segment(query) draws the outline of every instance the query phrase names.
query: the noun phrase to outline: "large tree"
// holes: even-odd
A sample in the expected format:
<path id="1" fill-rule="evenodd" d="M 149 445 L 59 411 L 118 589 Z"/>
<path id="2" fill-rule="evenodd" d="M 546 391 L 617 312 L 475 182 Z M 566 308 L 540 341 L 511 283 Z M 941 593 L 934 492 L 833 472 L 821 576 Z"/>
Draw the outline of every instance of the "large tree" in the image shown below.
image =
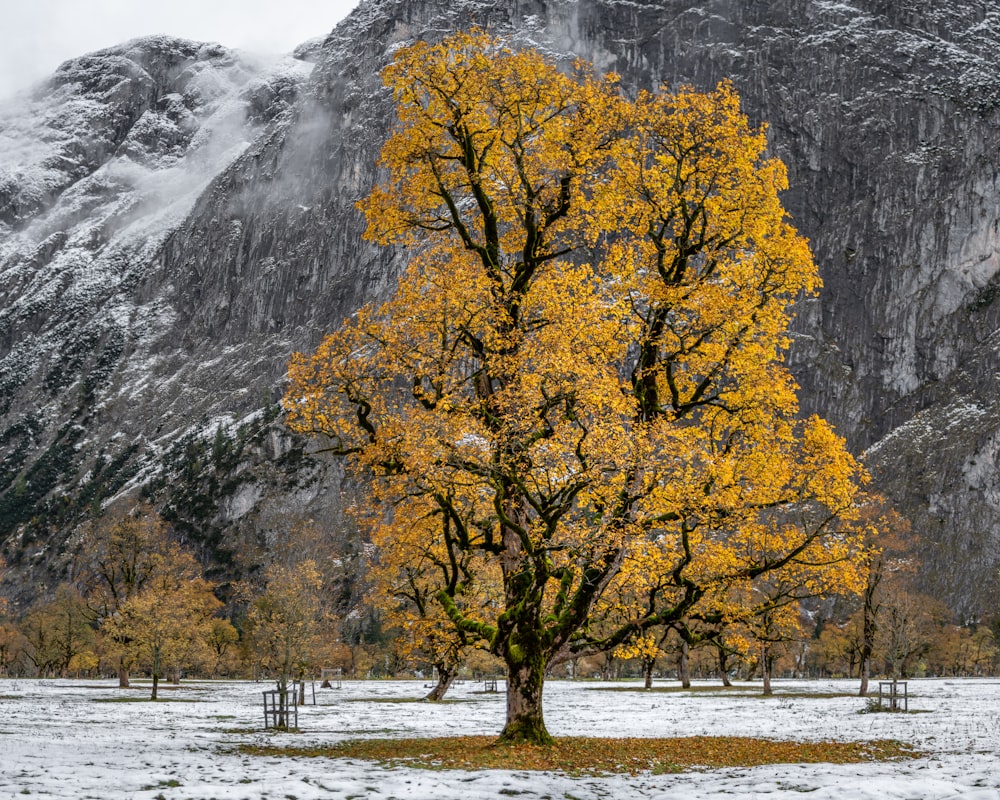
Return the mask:
<path id="1" fill-rule="evenodd" d="M 371 241 L 405 248 L 410 259 L 393 298 L 381 307 L 365 307 L 310 354 L 292 358 L 286 406 L 293 429 L 329 436 L 329 446 L 374 478 L 367 522 L 383 563 L 412 564 L 414 547 L 432 564 L 437 600 L 455 626 L 505 660 L 508 683 L 505 741 L 550 742 L 542 714 L 543 678 L 552 659 L 585 645 L 599 627 L 601 647 L 614 647 L 647 629 L 680 620 L 720 583 L 748 581 L 798 561 L 827 566 L 848 560 L 853 546 L 835 520 L 852 505 L 857 466 L 822 420 L 796 421 L 795 386 L 783 364 L 791 304 L 819 287 L 807 243 L 789 226 L 777 195 L 786 185 L 784 165 L 765 156 L 766 134 L 750 125 L 728 83 L 705 94 L 686 88 L 624 99 L 612 76 L 596 78 L 584 63 L 563 70 L 532 50 L 514 51 L 476 31 L 401 49 L 383 76 L 395 99 L 399 121 L 381 153 L 386 179 L 361 204 Z M 629 606 L 601 602 L 611 585 L 629 583 L 610 594 L 643 599 Z M 590 626 L 595 609 L 606 617 L 600 626 Z"/>

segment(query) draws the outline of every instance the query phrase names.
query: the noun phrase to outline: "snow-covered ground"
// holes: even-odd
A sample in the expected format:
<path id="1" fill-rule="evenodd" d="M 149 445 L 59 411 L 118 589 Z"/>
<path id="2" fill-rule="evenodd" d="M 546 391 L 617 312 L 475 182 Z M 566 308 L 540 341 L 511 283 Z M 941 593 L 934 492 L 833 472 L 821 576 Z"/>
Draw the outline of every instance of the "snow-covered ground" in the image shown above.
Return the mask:
<path id="1" fill-rule="evenodd" d="M 927 757 L 901 762 L 848 765 L 791 765 L 702 771 L 682 774 L 572 778 L 560 775 L 513 771 L 441 772 L 381 766 L 339 759 L 249 757 L 236 750 L 243 743 L 310 745 L 350 738 L 496 734 L 503 725 L 504 695 L 481 693 L 482 683 L 461 683 L 450 692 L 451 702 L 437 705 L 409 702 L 427 692 L 422 682 L 345 681 L 342 689 L 316 690 L 318 705 L 300 707 L 299 733 L 264 732 L 261 693 L 269 685 L 237 682 L 193 683 L 162 692 L 171 702 L 115 702 L 120 699 L 146 697 L 146 689 L 120 690 L 111 682 L 0 680 L 0 798 L 272 798 L 282 800 L 321 798 L 411 798 L 477 800 L 516 795 L 526 800 L 612 798 L 764 798 L 768 800 L 817 799 L 1000 800 L 1000 680 L 913 680 L 910 685 L 910 714 L 860 713 L 866 701 L 852 696 L 821 696 L 857 690 L 855 682 L 776 682 L 776 697 L 761 698 L 758 684 L 736 692 L 642 692 L 637 684 L 552 681 L 546 684 L 546 721 L 553 735 L 650 736 L 717 734 L 800 739 L 900 739 L 930 753 Z M 637 691 L 608 691 L 633 686 Z"/>

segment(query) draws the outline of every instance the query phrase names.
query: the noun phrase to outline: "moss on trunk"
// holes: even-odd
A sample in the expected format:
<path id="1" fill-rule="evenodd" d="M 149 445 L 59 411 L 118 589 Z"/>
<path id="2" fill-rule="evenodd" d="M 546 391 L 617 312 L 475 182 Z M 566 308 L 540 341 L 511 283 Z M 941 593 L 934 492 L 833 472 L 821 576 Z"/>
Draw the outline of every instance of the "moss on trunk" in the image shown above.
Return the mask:
<path id="1" fill-rule="evenodd" d="M 541 654 L 527 654 L 518 664 L 508 664 L 507 691 L 507 720 L 498 742 L 504 744 L 522 744 L 551 745 L 554 741 L 544 725 L 542 697 L 543 693 L 545 661 Z"/>

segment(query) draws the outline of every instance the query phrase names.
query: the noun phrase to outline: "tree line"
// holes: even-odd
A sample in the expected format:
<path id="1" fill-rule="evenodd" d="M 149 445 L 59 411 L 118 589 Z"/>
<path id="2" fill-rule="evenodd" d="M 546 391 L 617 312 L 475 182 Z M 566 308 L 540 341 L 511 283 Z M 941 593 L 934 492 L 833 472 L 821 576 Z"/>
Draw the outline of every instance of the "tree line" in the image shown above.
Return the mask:
<path id="1" fill-rule="evenodd" d="M 340 640 L 351 628 L 328 612 L 320 554 L 315 561 L 308 545 L 315 540 L 308 527 L 293 528 L 247 579 L 222 587 L 207 579 L 194 555 L 150 506 L 140 505 L 130 508 L 118 505 L 84 528 L 74 543 L 74 558 L 68 579 L 17 617 L 6 603 L 0 611 L 0 672 L 52 676 L 117 674 L 121 688 L 130 687 L 130 675 L 137 671 L 152 678 L 152 697 L 156 700 L 161 679 L 179 680 L 181 675 L 271 677 L 284 689 L 294 679 L 304 677 L 315 662 L 353 664 L 358 660 Z M 224 587 L 228 604 L 219 599 Z"/>
<path id="2" fill-rule="evenodd" d="M 291 526 L 255 578 L 237 583 L 225 605 L 190 553 L 150 507 L 139 506 L 124 512 L 114 510 L 80 536 L 74 575 L 19 614 L 0 602 L 0 674 L 7 676 L 88 677 L 116 675 L 124 687 L 136 673 L 153 679 L 156 698 L 159 680 L 180 681 L 180 677 L 266 679 L 287 686 L 293 679 L 317 679 L 326 668 L 354 678 L 422 677 L 429 681 L 428 700 L 442 700 L 454 679 L 503 674 L 503 661 L 423 614 L 415 603 L 385 594 L 377 562 L 369 564 L 367 600 L 354 608 L 334 614 L 330 585 L 339 577 L 337 559 L 326 558 L 313 546 L 320 537 L 310 525 Z M 652 687 L 654 678 L 689 681 L 708 677 L 728 686 L 733 680 L 767 680 L 772 676 L 856 678 L 864 695 L 868 678 L 1000 675 L 1000 617 L 960 623 L 941 602 L 919 593 L 908 524 L 879 501 L 867 511 L 883 515 L 880 547 L 872 551 L 864 591 L 792 603 L 780 622 L 751 614 L 714 629 L 695 617 L 651 630 L 615 648 L 559 659 L 548 668 L 550 678 L 642 678 Z"/>

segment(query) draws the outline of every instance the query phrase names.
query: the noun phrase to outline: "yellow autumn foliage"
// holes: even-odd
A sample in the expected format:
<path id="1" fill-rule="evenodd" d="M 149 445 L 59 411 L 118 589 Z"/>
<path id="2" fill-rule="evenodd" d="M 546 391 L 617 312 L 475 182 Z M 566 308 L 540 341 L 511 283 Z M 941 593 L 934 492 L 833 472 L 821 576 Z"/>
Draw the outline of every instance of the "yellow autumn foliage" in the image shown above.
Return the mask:
<path id="1" fill-rule="evenodd" d="M 779 201 L 787 180 L 783 164 L 766 155 L 766 131 L 748 123 L 731 84 L 703 93 L 685 87 L 625 98 L 614 76 L 599 77 L 583 62 L 565 72 L 534 50 L 513 48 L 477 31 L 401 48 L 382 77 L 395 98 L 398 122 L 381 153 L 385 180 L 358 204 L 368 221 L 367 239 L 407 250 L 408 263 L 393 297 L 379 307 L 366 306 L 311 352 L 291 359 L 285 407 L 293 430 L 320 435 L 374 481 L 365 524 L 379 550 L 379 583 L 441 629 L 442 618 L 504 659 L 508 670 L 508 740 L 547 741 L 540 709 L 544 668 L 557 653 L 584 645 L 627 646 L 630 637 L 743 593 L 729 591 L 779 571 L 789 579 L 853 587 L 853 559 L 861 545 L 840 522 L 850 514 L 862 470 L 825 421 L 798 419 L 794 383 L 783 361 L 793 303 L 818 291 L 820 281 L 806 242 L 790 225 Z M 415 580 L 437 608 L 399 588 Z"/>

